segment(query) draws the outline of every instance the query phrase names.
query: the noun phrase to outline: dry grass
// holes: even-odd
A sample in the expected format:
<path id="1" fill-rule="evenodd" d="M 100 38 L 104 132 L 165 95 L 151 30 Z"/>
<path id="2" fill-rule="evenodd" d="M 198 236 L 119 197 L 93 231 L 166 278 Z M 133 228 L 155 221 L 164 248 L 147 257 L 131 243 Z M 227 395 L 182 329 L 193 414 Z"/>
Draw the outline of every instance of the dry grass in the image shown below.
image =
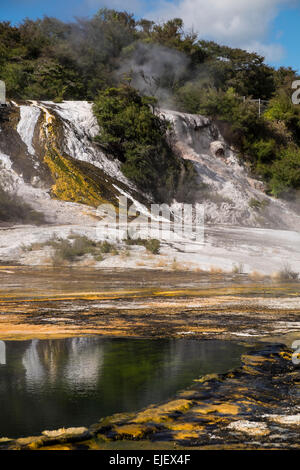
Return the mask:
<path id="1" fill-rule="evenodd" d="M 142 261 L 138 261 L 137 263 L 136 261 L 136 266 L 143 267 L 147 266 L 147 263 L 146 263 Z"/>
<path id="2" fill-rule="evenodd" d="M 84 267 L 94 267 L 96 264 L 96 260 L 94 258 L 91 258 L 87 259 L 83 259 L 83 260 L 79 262 L 79 266 Z"/>
<path id="3" fill-rule="evenodd" d="M 171 265 L 171 269 L 174 271 L 179 271 L 183 270 L 183 266 L 178 262 L 176 258 L 174 258 L 172 263 Z"/>
<path id="4" fill-rule="evenodd" d="M 35 243 L 34 243 L 29 246 L 23 245 L 22 247 L 23 251 L 31 252 L 34 251 L 40 251 L 47 245 L 44 243 L 37 242 Z"/>
<path id="5" fill-rule="evenodd" d="M 157 268 L 165 268 L 169 266 L 169 262 L 168 259 L 164 258 L 161 258 L 155 266 Z"/>
<path id="6" fill-rule="evenodd" d="M 222 268 L 214 266 L 211 266 L 210 269 L 209 273 L 210 272 L 212 274 L 226 274 L 226 270 L 225 272 Z"/>
<path id="7" fill-rule="evenodd" d="M 192 270 L 196 273 L 200 273 L 198 274 L 203 273 L 205 272 L 202 268 L 198 267 L 197 267 Z"/>
<path id="8" fill-rule="evenodd" d="M 130 250 L 128 249 L 123 250 L 120 254 L 120 258 L 123 259 L 129 258 L 131 255 Z"/>
<path id="9" fill-rule="evenodd" d="M 257 271 L 254 271 L 249 274 L 249 278 L 253 281 L 259 281 L 265 279 L 267 276 Z"/>

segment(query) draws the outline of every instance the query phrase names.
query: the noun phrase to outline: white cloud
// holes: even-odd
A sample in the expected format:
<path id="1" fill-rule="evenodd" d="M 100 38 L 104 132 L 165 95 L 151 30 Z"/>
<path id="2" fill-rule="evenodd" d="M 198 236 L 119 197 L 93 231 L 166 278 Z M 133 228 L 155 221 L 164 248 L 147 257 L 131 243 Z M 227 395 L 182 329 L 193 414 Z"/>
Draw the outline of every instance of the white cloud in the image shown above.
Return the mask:
<path id="1" fill-rule="evenodd" d="M 156 11 L 149 12 L 147 16 L 158 20 L 163 20 L 178 17 L 183 18 L 186 28 L 191 28 L 198 32 L 200 37 L 214 40 L 217 42 L 229 45 L 235 47 L 239 47 L 252 51 L 256 51 L 266 56 L 266 59 L 273 62 L 279 61 L 284 54 L 284 48 L 278 43 L 268 43 L 266 39 L 272 23 L 278 14 L 281 7 L 300 4 L 300 0 L 181 0 L 175 4 L 170 1 L 162 1 Z"/>
<path id="2" fill-rule="evenodd" d="M 283 58 L 285 54 L 285 50 L 283 46 L 280 44 L 275 43 L 267 44 L 262 43 L 257 41 L 253 41 L 249 43 L 241 46 L 240 47 L 250 52 L 254 51 L 260 55 L 266 58 L 267 61 L 275 63 L 279 63 L 282 58 Z"/>

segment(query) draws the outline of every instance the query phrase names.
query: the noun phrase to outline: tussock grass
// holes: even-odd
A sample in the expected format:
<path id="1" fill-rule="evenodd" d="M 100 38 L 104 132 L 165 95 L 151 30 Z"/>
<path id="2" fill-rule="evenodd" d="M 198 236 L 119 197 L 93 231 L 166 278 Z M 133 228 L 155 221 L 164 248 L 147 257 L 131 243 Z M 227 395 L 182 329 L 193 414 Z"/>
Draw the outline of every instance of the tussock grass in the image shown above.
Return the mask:
<path id="1" fill-rule="evenodd" d="M 34 243 L 29 246 L 23 246 L 23 251 L 34 251 L 41 250 L 47 246 L 53 248 L 53 252 L 51 259 L 53 265 L 61 265 L 74 262 L 86 255 L 91 255 L 94 259 L 96 261 L 100 262 L 104 260 L 104 254 L 110 254 L 114 256 L 118 254 L 118 251 L 116 246 L 106 241 L 97 242 L 92 240 L 85 236 L 78 235 L 71 232 L 67 240 L 60 238 L 55 234 L 51 239 L 44 243 Z"/>
<path id="2" fill-rule="evenodd" d="M 127 246 L 143 246 L 151 253 L 157 256 L 160 252 L 161 244 L 159 240 L 155 239 L 140 239 L 142 238 L 135 239 L 131 239 L 129 236 L 128 238 L 124 240 Z"/>
<path id="3" fill-rule="evenodd" d="M 267 278 L 267 276 L 257 271 L 254 271 L 249 274 L 249 278 L 254 281 L 259 281 Z"/>
<path id="4" fill-rule="evenodd" d="M 116 246 L 106 241 L 101 242 L 97 242 L 92 240 L 85 236 L 75 235 L 71 235 L 72 242 L 69 240 L 65 240 L 59 239 L 50 241 L 50 243 L 54 249 L 54 252 L 52 258 L 54 265 L 63 264 L 66 262 L 74 262 L 79 258 L 86 255 L 92 255 L 96 261 L 103 261 L 104 257 L 102 256 L 105 254 L 117 255 L 118 253 Z"/>
<path id="5" fill-rule="evenodd" d="M 225 274 L 225 271 L 221 268 L 215 266 L 211 266 L 210 269 L 210 273 L 213 274 Z"/>
<path id="6" fill-rule="evenodd" d="M 268 200 L 264 200 L 260 201 L 261 200 L 256 200 L 255 198 L 251 198 L 249 202 L 249 206 L 250 208 L 258 211 L 261 210 L 265 209 L 269 204 L 269 202 Z"/>

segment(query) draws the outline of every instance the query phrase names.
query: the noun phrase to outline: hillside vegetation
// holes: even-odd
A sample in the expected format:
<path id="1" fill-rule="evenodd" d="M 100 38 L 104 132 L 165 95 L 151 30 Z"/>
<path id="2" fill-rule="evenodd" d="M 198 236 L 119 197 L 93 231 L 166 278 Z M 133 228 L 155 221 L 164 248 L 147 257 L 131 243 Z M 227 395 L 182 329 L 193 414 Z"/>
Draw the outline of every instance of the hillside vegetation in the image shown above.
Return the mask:
<path id="1" fill-rule="evenodd" d="M 176 194 L 183 173 L 187 175 L 190 169 L 181 165 L 167 140 L 167 126 L 154 115 L 154 107 L 158 105 L 184 112 L 202 114 L 213 117 L 218 123 L 227 141 L 237 148 L 241 159 L 247 162 L 253 174 L 265 180 L 269 192 L 275 196 L 294 196 L 300 187 L 300 108 L 291 103 L 291 83 L 297 77 L 291 68 L 274 69 L 264 63 L 264 58 L 259 55 L 201 40 L 196 33 L 185 31 L 182 20 L 176 18 L 160 25 L 145 19 L 138 21 L 129 13 L 103 9 L 90 19 L 78 19 L 71 24 L 47 17 L 34 21 L 28 19 L 18 26 L 0 22 L 0 78 L 6 82 L 8 98 L 51 100 L 86 100 L 95 101 L 94 111 L 102 130 L 98 140 L 113 156 L 121 161 L 124 174 L 144 190 L 155 192 L 160 200 L 167 200 L 163 193 Z M 260 117 L 257 104 L 250 100 L 259 98 L 269 101 Z"/>

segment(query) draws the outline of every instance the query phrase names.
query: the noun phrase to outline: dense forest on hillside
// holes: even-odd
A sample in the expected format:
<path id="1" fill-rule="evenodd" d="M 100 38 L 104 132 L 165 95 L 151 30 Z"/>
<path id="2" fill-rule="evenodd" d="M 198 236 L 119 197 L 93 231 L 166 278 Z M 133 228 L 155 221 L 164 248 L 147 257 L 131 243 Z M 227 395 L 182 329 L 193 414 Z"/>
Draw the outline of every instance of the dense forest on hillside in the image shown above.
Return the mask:
<path id="1" fill-rule="evenodd" d="M 109 117 L 111 125 L 106 126 L 103 137 L 110 149 L 114 146 L 116 157 L 121 159 L 126 174 L 142 186 L 150 153 L 156 155 L 157 176 L 165 169 L 178 173 L 175 161 L 172 165 L 169 150 L 162 136 L 168 131 L 148 115 L 156 104 L 181 111 L 208 115 L 218 121 L 227 140 L 239 150 L 240 158 L 247 162 L 253 173 L 267 182 L 269 192 L 276 196 L 297 194 L 294 190 L 300 189 L 300 107 L 293 105 L 291 99 L 291 84 L 296 78 L 295 72 L 290 68 L 275 69 L 265 64 L 264 58 L 257 54 L 227 47 L 199 39 L 201 35 L 184 29 L 183 21 L 176 18 L 160 25 L 147 20 L 136 20 L 132 14 L 103 9 L 90 19 L 77 19 L 70 23 L 47 17 L 35 21 L 28 19 L 18 26 L 13 26 L 9 23 L 0 23 L 0 78 L 6 82 L 8 98 L 16 99 L 65 100 L 89 100 L 95 102 L 95 113 L 102 127 Z M 134 128 L 142 115 L 148 125 L 139 130 L 141 139 L 138 143 Z M 269 102 L 259 117 L 257 104 L 250 100 L 259 98 Z M 122 145 L 116 141 L 116 130 L 125 129 Z M 108 109 L 116 109 L 115 116 L 109 115 Z M 164 165 L 159 162 L 158 155 L 163 155 Z"/>

